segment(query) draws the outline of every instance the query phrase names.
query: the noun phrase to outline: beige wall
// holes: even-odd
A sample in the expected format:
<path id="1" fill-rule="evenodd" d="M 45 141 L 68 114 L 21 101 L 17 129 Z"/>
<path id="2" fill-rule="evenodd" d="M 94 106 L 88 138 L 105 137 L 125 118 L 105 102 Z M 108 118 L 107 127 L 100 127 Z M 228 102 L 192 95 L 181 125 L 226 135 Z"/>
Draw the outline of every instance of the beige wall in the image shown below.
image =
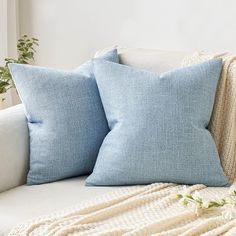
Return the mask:
<path id="1" fill-rule="evenodd" d="M 20 31 L 34 36 L 40 39 L 40 48 L 36 57 L 36 64 L 53 67 L 66 68 L 71 68 L 75 67 L 85 60 L 92 56 L 95 51 L 101 48 L 116 44 L 120 44 L 124 46 L 158 48 L 162 49 L 190 51 L 203 49 L 213 51 L 236 51 L 236 0 L 20 0 Z"/>

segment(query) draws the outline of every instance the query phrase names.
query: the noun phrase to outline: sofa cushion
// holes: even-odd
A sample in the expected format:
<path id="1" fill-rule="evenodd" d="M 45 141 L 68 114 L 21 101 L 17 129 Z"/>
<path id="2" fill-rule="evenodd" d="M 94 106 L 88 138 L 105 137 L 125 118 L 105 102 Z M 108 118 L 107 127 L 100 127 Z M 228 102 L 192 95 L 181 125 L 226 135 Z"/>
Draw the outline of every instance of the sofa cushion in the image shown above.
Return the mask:
<path id="1" fill-rule="evenodd" d="M 117 185 L 146 184 L 156 182 L 170 182 L 188 184 L 194 184 L 201 183 L 210 186 L 223 186 L 228 183 L 221 167 L 216 147 L 207 127 L 211 115 L 217 83 L 220 76 L 222 61 L 218 58 L 194 66 L 170 71 L 159 76 L 155 73 L 97 59 L 94 63 L 94 71 L 109 126 L 111 130 L 104 140 L 100 150 L 94 170 L 86 182 L 89 185 Z"/>
<path id="2" fill-rule="evenodd" d="M 99 148 L 105 136 L 109 130 L 93 73 L 91 60 L 74 71 L 65 71 L 26 65 L 14 64 L 10 64 L 9 67 L 18 91 L 24 105 L 27 119 L 30 137 L 30 167 L 27 179 L 27 184 L 37 184 L 59 180 L 64 178 L 82 175 L 90 173 L 94 166 L 97 156 Z M 103 56 L 103 58 L 111 61 L 118 62 L 117 50 L 114 49 Z"/>
<path id="3" fill-rule="evenodd" d="M 82 203 L 93 198 L 110 192 L 118 188 L 98 187 L 84 187 L 84 181 L 86 177 L 77 177 L 52 183 L 39 185 L 30 186 L 24 185 L 2 193 L 0 195 L 0 236 L 5 236 L 9 232 L 11 228 L 18 224 L 22 223 L 36 217 L 49 214 L 55 211 L 59 211 L 65 208 Z"/>

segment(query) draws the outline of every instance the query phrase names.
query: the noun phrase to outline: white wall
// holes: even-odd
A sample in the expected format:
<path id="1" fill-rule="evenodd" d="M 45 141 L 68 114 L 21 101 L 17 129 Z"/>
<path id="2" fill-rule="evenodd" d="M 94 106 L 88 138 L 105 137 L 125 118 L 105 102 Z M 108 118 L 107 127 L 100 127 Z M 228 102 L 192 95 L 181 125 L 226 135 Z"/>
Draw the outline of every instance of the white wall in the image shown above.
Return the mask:
<path id="1" fill-rule="evenodd" d="M 16 45 L 18 36 L 18 25 L 19 21 L 18 14 L 18 0 L 0 0 L 0 64 L 1 66 L 5 64 L 5 63 L 4 59 L 8 57 L 16 57 L 17 55 L 17 49 Z M 2 95 L 0 93 L 0 110 L 19 103 L 19 99 L 14 89 L 9 89 L 8 92 Z M 4 97 L 4 101 L 2 100 Z"/>
<path id="2" fill-rule="evenodd" d="M 40 46 L 36 59 L 36 64 L 62 68 L 71 68 L 75 67 L 93 55 L 96 50 L 116 44 L 124 46 L 153 48 L 177 50 L 192 51 L 196 50 L 223 51 L 229 51 L 236 52 L 236 0 L 20 0 L 20 30 L 21 34 L 26 33 L 40 39 Z"/>
<path id="3" fill-rule="evenodd" d="M 4 62 L 4 59 L 7 55 L 7 2 L 4 0 L 0 0 L 0 64 L 1 66 Z"/>
<path id="4" fill-rule="evenodd" d="M 18 36 L 19 38 L 18 31 L 18 25 L 19 21 L 18 10 L 18 0 L 0 0 L 0 65 L 4 64 L 4 58 L 9 57 L 16 57 L 17 55 L 17 48 L 16 46 Z"/>

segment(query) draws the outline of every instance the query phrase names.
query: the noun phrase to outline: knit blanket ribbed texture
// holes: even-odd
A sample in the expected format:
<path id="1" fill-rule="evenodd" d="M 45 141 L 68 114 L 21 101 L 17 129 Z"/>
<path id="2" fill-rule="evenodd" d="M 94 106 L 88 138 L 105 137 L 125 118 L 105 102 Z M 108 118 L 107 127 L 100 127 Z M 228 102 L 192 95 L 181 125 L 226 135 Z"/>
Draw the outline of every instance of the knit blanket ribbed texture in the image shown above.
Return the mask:
<path id="1" fill-rule="evenodd" d="M 202 185 L 185 186 L 168 183 L 155 183 L 150 185 L 144 186 L 121 188 L 104 196 L 98 197 L 93 200 L 50 215 L 36 218 L 15 227 L 11 231 L 9 236 L 52 236 L 81 235 L 118 236 L 120 235 L 133 236 L 153 235 L 158 236 L 193 236 L 197 235 L 208 236 L 224 235 L 229 236 L 236 236 L 236 219 L 226 220 L 222 215 L 223 208 L 219 208 L 203 211 L 197 215 L 195 207 L 185 207 L 180 204 L 176 197 L 177 192 L 192 193 L 197 190 L 204 198 L 216 200 L 225 196 L 230 189 L 228 188 L 213 188 Z M 218 87 L 214 108 L 209 128 L 216 143 L 224 170 L 232 183 L 235 178 L 235 168 L 236 162 L 234 157 L 236 132 L 235 122 L 236 70 L 236 57 L 224 54 L 210 55 L 202 53 L 196 53 L 185 58 L 182 65 L 185 66 L 200 62 L 215 57 L 222 57 L 224 61 L 221 77 Z M 232 189 L 236 188 L 235 182 L 231 187 Z"/>

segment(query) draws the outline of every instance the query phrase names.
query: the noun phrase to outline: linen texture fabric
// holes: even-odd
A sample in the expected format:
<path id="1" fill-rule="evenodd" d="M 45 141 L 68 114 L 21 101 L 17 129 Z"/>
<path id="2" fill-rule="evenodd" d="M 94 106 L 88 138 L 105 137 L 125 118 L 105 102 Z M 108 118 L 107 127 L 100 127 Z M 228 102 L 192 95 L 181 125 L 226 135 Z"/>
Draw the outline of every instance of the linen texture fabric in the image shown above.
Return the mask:
<path id="1" fill-rule="evenodd" d="M 207 128 L 213 107 L 217 83 L 219 79 L 222 65 L 222 59 L 213 59 L 200 64 L 167 72 L 160 75 L 147 71 L 96 59 L 94 63 L 94 71 L 109 126 L 111 130 L 105 138 L 99 152 L 95 167 L 92 174 L 86 180 L 86 185 L 124 185 L 145 184 L 157 182 L 167 182 L 187 184 L 204 184 L 208 186 L 225 186 L 228 182 L 221 167 L 216 146 Z"/>
<path id="2" fill-rule="evenodd" d="M 25 113 L 27 118 L 30 137 L 30 165 L 27 177 L 27 185 L 39 184 L 91 173 L 93 169 L 101 143 L 109 130 L 94 76 L 92 63 L 91 60 L 73 71 L 65 71 L 27 65 L 14 64 L 10 64 L 9 67 L 18 91 L 25 108 Z M 108 60 L 118 62 L 117 50 L 114 49 L 102 57 Z"/>

